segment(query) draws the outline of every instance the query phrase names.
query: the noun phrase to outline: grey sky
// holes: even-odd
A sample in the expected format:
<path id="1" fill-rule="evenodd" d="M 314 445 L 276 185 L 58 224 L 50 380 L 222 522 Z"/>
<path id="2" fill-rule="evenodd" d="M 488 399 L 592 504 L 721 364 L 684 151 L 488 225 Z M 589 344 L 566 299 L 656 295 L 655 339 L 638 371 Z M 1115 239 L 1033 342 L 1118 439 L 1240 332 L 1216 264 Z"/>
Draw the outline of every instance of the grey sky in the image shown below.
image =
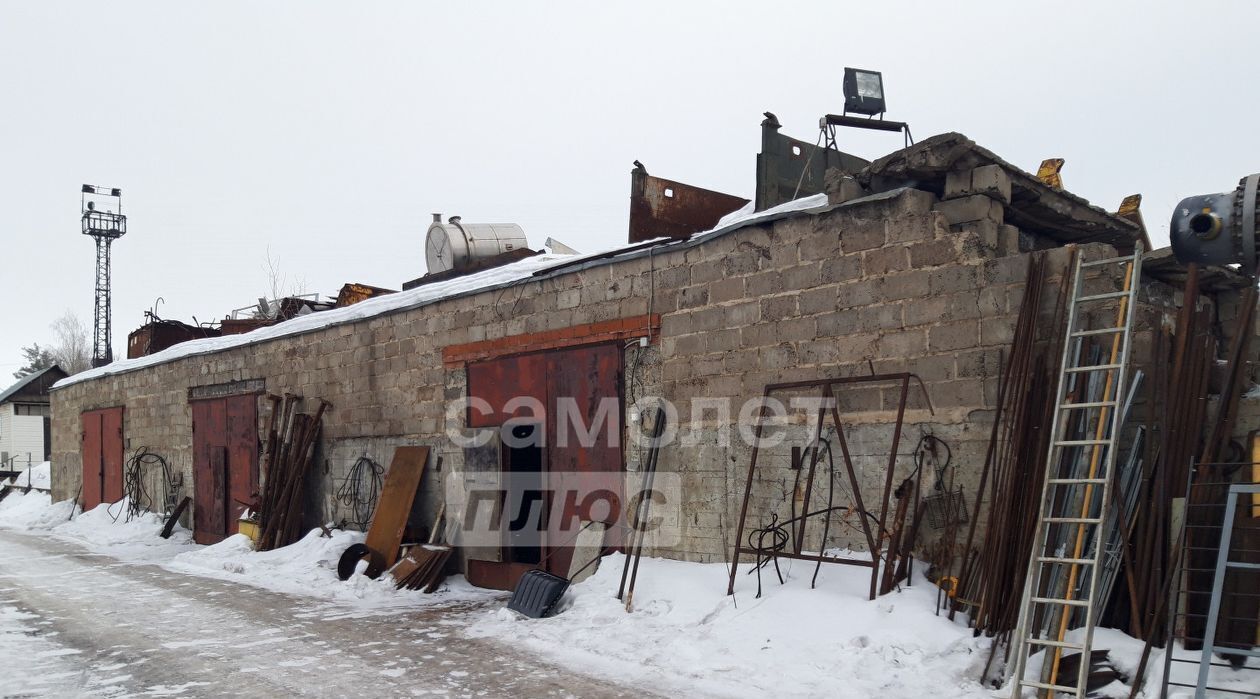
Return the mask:
<path id="1" fill-rule="evenodd" d="M 79 234 L 79 184 L 122 187 L 130 230 L 114 253 L 114 351 L 124 357 L 126 336 L 160 295 L 163 318 L 213 320 L 265 293 L 267 247 L 290 277 L 304 279 L 309 290 L 332 294 L 347 280 L 392 287 L 425 273 L 421 239 L 433 210 L 477 222 L 517 221 L 537 247 L 550 235 L 584 252 L 625 242 L 631 161 L 641 159 L 653 174 L 751 198 L 762 111 L 774 111 L 790 135 L 814 141 L 818 116 L 842 109 L 841 75 L 844 65 L 883 70 L 890 118 L 909 121 L 917 138 L 956 130 L 1028 170 L 1047 157 L 1065 157 L 1065 187 L 1113 211 L 1125 194 L 1142 192 L 1144 215 L 1157 244 L 1164 244 L 1171 207 L 1183 196 L 1232 189 L 1241 176 L 1260 169 L 1260 152 L 1250 127 L 1259 106 L 1254 38 L 1260 15 L 1257 3 L 681 3 L 544 3 L 102 2 L 6 2 L 0 20 L 0 254 L 6 291 L 0 303 L 0 381 L 18 367 L 20 346 L 52 340 L 48 323 L 69 308 L 91 324 L 94 252 L 91 240 Z M 897 134 L 844 133 L 841 148 L 870 159 L 901 146 Z"/>

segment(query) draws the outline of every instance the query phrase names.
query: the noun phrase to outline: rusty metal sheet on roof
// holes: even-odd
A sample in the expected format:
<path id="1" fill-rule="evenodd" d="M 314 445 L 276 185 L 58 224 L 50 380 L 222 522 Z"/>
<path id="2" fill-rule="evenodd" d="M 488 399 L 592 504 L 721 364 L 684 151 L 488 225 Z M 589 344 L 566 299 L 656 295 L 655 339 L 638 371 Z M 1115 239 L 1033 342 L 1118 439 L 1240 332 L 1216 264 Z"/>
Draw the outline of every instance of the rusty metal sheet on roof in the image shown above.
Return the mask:
<path id="1" fill-rule="evenodd" d="M 664 237 L 685 238 L 694 233 L 713 229 L 723 216 L 739 209 L 750 200 L 650 175 L 640 164 L 632 171 L 629 228 L 629 242 L 634 243 Z"/>
<path id="2" fill-rule="evenodd" d="M 339 308 L 355 304 L 377 296 L 397 293 L 392 290 L 360 283 L 350 282 L 342 286 L 334 306 Z"/>
<path id="3" fill-rule="evenodd" d="M 375 577 L 396 563 L 398 551 L 429 455 L 429 446 L 401 446 L 396 449 L 384 482 L 365 542 L 370 551 L 369 575 Z"/>

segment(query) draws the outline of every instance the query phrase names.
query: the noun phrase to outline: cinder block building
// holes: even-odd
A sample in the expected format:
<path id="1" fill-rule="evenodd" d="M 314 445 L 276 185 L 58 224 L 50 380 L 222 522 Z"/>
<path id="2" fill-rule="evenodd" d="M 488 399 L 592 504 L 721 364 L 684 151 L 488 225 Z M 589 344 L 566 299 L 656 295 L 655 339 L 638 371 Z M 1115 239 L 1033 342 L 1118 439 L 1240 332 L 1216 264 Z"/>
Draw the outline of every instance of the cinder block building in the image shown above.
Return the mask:
<path id="1" fill-rule="evenodd" d="M 365 454 L 386 465 L 396 445 L 428 444 L 436 456 L 425 473 L 415 517 L 428 523 L 445 503 L 449 517 L 460 517 L 468 453 L 452 441 L 450 432 L 530 421 L 506 404 L 512 397 L 533 397 L 550 408 L 567 398 L 590 420 L 606 398 L 619 407 L 597 447 L 559 446 L 553 438 L 535 455 L 504 449 L 480 469 L 518 470 L 531 458 L 540 471 L 589 473 L 595 478 L 636 480 L 645 452 L 624 435 L 641 419 L 635 402 L 652 395 L 670 401 L 679 437 L 660 450 L 659 471 L 676 475 L 681 498 L 670 515 L 677 536 L 654 545 L 654 554 L 689 560 L 723 561 L 732 551 L 751 450 L 738 436 L 740 407 L 773 383 L 910 372 L 923 382 L 906 400 L 901 447 L 894 460 L 897 481 L 914 471 L 913 443 L 928 431 L 951 445 L 955 482 L 971 498 L 990 437 L 1004 352 L 1009 349 L 1032 255 L 1046 256 L 1052 284 L 1064 276 L 1073 250 L 1098 259 L 1127 253 L 1146 238 L 1140 223 L 1094 206 L 1004 161 L 959 134 L 943 134 L 869 163 L 847 156 L 821 176 L 794 177 L 809 166 L 807 142 L 802 152 L 777 149 L 796 186 L 774 198 L 759 174 L 757 211 L 743 210 L 692 234 L 680 232 L 671 211 L 651 209 L 626 247 L 595 255 L 538 255 L 239 335 L 191 341 L 153 355 L 118 362 L 63 380 L 52 390 L 55 497 L 72 498 L 81 488 L 88 507 L 121 493 L 118 472 L 99 468 L 142 446 L 166 456 L 195 500 L 188 523 L 206 543 L 234 532 L 234 515 L 259 483 L 258 433 L 267 416 L 263 393 L 293 393 L 330 402 L 318 447 L 319 472 L 306 506 L 310 525 L 348 516 L 334 494 L 352 462 Z M 901 396 L 898 384 L 866 383 L 836 395 L 864 501 L 877 504 L 888 477 L 888 455 Z M 794 488 L 792 450 L 809 432 L 808 411 L 787 414 L 783 445 L 767 452 L 749 503 L 749 524 L 765 523 L 803 503 Z M 1134 358 L 1139 369 L 1151 361 L 1155 332 L 1176 318 L 1184 269 L 1165 250 L 1145 258 Z M 506 546 L 465 546 L 459 564 L 475 584 L 504 588 L 538 562 L 536 552 L 523 557 Z M 1203 275 L 1204 302 L 1216 305 L 1221 331 L 1226 334 L 1245 280 L 1225 269 Z M 203 446 L 212 443 L 226 449 L 232 498 L 211 501 Z M 809 531 L 813 547 L 865 547 L 855 527 L 837 525 L 826 535 Z M 1240 408 L 1239 430 L 1256 425 L 1260 406 L 1250 398 Z M 449 410 L 452 400 L 485 398 L 492 411 Z M 561 427 L 553 412 L 531 426 L 551 437 Z M 777 144 L 777 122 L 763 125 L 767 142 Z M 226 519 L 203 516 L 210 507 L 230 509 Z M 1097 283 L 1116 290 L 1122 280 L 1108 276 Z M 852 497 L 837 476 L 835 498 Z M 666 238 L 643 234 L 656 221 Z M 668 182 L 669 198 L 687 190 Z M 227 521 L 213 531 L 204 522 Z"/>

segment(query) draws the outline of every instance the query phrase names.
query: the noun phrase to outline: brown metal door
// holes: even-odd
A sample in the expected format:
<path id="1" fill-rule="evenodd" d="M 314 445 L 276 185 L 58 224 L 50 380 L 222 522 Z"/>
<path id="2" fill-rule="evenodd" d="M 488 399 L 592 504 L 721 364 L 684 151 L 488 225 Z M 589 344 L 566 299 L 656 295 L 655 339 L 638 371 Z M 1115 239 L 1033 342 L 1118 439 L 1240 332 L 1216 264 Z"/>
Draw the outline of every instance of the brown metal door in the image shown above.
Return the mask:
<path id="1" fill-rule="evenodd" d="M 512 419 L 529 423 L 532 416 L 528 410 L 503 411 L 504 404 L 513 397 L 536 398 L 545 408 L 544 445 L 541 449 L 545 482 L 553 497 L 549 505 L 543 555 L 548 556 L 545 566 L 550 573 L 566 575 L 573 554 L 572 543 L 583 519 L 591 519 L 594 500 L 581 507 L 585 495 L 604 489 L 616 499 L 622 498 L 621 401 L 622 367 L 620 346 L 608 344 L 540 352 L 473 363 L 468 366 L 468 395 L 487 400 L 493 409 L 487 416 L 471 410 L 468 424 L 473 427 L 499 426 Z M 469 560 L 468 579 L 475 585 L 511 589 L 522 574 L 536 565 L 506 562 L 512 558 L 506 555 L 501 562 Z M 582 431 L 591 430 L 603 399 L 610 399 L 611 422 L 600 421 L 591 444 L 582 444 L 569 416 L 577 415 Z M 558 446 L 560 401 L 571 401 L 566 418 L 567 444 Z M 573 511 L 565 512 L 567 487 L 580 494 Z M 611 446 L 607 434 L 614 432 Z M 506 513 L 504 522 L 516 513 Z"/>
<path id="2" fill-rule="evenodd" d="M 122 499 L 124 492 L 123 474 L 124 466 L 123 421 L 123 407 L 101 410 L 101 445 L 103 470 L 102 493 L 103 501 L 112 503 Z"/>
<path id="3" fill-rule="evenodd" d="M 233 534 L 238 532 L 240 517 L 257 496 L 259 481 L 258 475 L 259 459 L 257 416 L 257 396 L 251 394 L 225 398 L 228 474 L 227 533 Z"/>
<path id="4" fill-rule="evenodd" d="M 83 506 L 86 511 L 101 504 L 117 502 L 123 497 L 123 465 L 124 461 L 123 426 L 123 407 L 116 407 L 85 412 L 80 416 L 83 430 L 81 452 L 83 471 Z"/>
<path id="5" fill-rule="evenodd" d="M 485 413 L 471 407 L 468 412 L 468 427 L 498 427 L 513 418 L 527 419 L 535 416 L 525 405 L 519 405 L 510 413 L 504 410 L 508 403 L 517 398 L 532 398 L 544 405 L 546 401 L 547 362 L 545 354 L 536 353 L 497 359 L 470 364 L 467 369 L 470 398 L 483 400 L 490 404 L 490 413 Z"/>
<path id="6" fill-rule="evenodd" d="M 193 424 L 194 486 L 194 539 L 197 543 L 210 544 L 219 542 L 227 535 L 226 524 L 227 519 L 225 490 L 227 475 L 224 471 L 226 467 L 226 408 L 223 399 L 192 401 Z"/>
<path id="7" fill-rule="evenodd" d="M 192 401 L 193 434 L 194 540 L 209 545 L 238 532 L 240 516 L 255 498 L 258 488 L 257 395 L 250 394 Z"/>
<path id="8" fill-rule="evenodd" d="M 573 554 L 572 544 L 583 520 L 604 519 L 621 507 L 622 490 L 621 405 L 622 364 L 620 348 L 615 345 L 600 345 L 547 352 L 548 401 L 547 468 L 550 490 L 566 500 L 569 492 L 577 493 L 576 502 L 553 502 L 549 519 L 547 571 L 566 576 Z"/>
<path id="9" fill-rule="evenodd" d="M 82 497 L 84 510 L 89 510 L 102 503 L 102 494 L 103 464 L 101 446 L 101 413 L 97 411 L 91 411 L 81 414 L 82 430 L 81 452 L 83 475 L 83 486 Z"/>

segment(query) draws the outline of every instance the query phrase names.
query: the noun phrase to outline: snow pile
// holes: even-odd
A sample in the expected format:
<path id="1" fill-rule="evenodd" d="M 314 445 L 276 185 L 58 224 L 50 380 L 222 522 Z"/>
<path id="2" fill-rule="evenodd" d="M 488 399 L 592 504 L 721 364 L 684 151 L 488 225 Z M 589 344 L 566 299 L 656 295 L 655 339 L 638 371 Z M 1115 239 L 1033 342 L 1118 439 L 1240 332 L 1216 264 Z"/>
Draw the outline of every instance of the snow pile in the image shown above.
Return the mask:
<path id="1" fill-rule="evenodd" d="M 12 493 L 0 503 L 0 527 L 31 531 L 42 531 L 83 544 L 90 550 L 134 562 L 161 562 L 190 547 L 192 538 L 188 530 L 176 525 L 169 540 L 158 536 L 164 525 L 164 518 L 158 514 L 146 513 L 127 521 L 127 500 L 113 504 L 102 504 L 89 511 L 78 513 L 78 508 L 70 500 L 52 503 L 50 494 L 33 490 L 28 493 Z"/>
<path id="2" fill-rule="evenodd" d="M 1250 390 L 1242 396 L 1246 399 L 1256 400 L 1260 400 L 1260 384 L 1254 384 L 1250 389 Z"/>
<path id="3" fill-rule="evenodd" d="M 724 564 L 702 564 L 645 558 L 640 565 L 633 613 L 628 614 L 615 597 L 624 558 L 616 555 L 605 558 L 595 576 L 571 588 L 557 617 L 539 620 L 525 619 L 505 609 L 479 614 L 468 630 L 472 636 L 505 638 L 573 669 L 604 676 L 641 677 L 649 667 L 654 685 L 693 695 L 741 697 L 792 696 L 864 697 L 989 697 L 992 693 L 975 682 L 987 656 L 988 639 L 972 639 L 971 630 L 934 615 L 936 588 L 920 576 L 915 585 L 871 602 L 866 598 L 870 580 L 868 570 L 839 565 L 824 565 L 815 590 L 809 588 L 813 565 L 781 562 L 787 583 L 780 587 L 772 567 L 763 571 L 763 597 L 755 600 L 756 580 L 741 565 L 735 600 L 725 595 L 728 569 Z"/>
<path id="4" fill-rule="evenodd" d="M 992 644 L 988 638 L 973 638 L 970 628 L 935 614 L 936 588 L 918 573 L 914 585 L 869 602 L 869 572 L 865 569 L 839 565 L 823 565 L 816 589 L 810 589 L 813 565 L 780 560 L 787 584 L 780 586 L 771 566 L 762 571 L 763 598 L 756 600 L 756 575 L 745 575 L 752 565 L 741 566 L 734 600 L 725 595 L 729 569 L 723 564 L 703 564 L 643 558 L 631 614 L 615 598 L 624 560 L 620 554 L 606 557 L 593 577 L 569 589 L 556 616 L 542 620 L 527 619 L 505 609 L 474 613 L 468 632 L 471 636 L 503 639 L 573 670 L 606 677 L 642 678 L 648 668 L 653 688 L 665 694 L 729 697 L 805 696 L 915 698 L 1008 697 L 1011 689 L 994 690 L 978 683 Z M 1109 650 L 1109 661 L 1127 678 L 1136 673 L 1144 643 L 1115 629 L 1097 628 L 1093 648 Z M 1213 666 L 1208 684 L 1260 696 L 1260 673 Z M 1157 696 L 1163 669 L 1163 651 L 1155 648 L 1148 664 L 1145 697 Z M 1174 680 L 1193 684 L 1197 665 L 1173 663 Z M 1128 698 L 1130 687 L 1115 681 L 1097 694 L 1102 697 Z M 1039 677 L 1044 652 L 1029 657 L 1026 677 Z M 1081 640 L 1083 628 L 1069 632 L 1068 640 Z M 1198 654 L 1178 649 L 1178 657 L 1198 659 Z M 1172 693 L 1173 697 L 1192 697 L 1192 693 Z M 1253 658 L 1248 667 L 1260 666 Z"/>
<path id="5" fill-rule="evenodd" d="M 462 577 L 449 579 L 438 592 L 396 591 L 392 578 L 386 574 L 374 580 L 358 573 L 346 582 L 338 579 L 336 569 L 340 556 L 350 545 L 363 542 L 366 536 L 361 532 L 333 530 L 330 538 L 315 528 L 299 541 L 289 546 L 269 551 L 254 551 L 248 537 L 237 534 L 215 544 L 177 555 L 166 567 L 173 570 L 240 582 L 274 591 L 307 596 L 346 603 L 361 610 L 400 607 L 428 606 L 458 601 L 493 598 L 497 593 L 477 589 L 466 583 Z"/>
<path id="6" fill-rule="evenodd" d="M 0 503 L 0 526 L 22 530 L 49 530 L 67 522 L 76 509 L 71 501 L 64 501 L 53 504 L 50 493 L 35 491 L 25 493 L 11 491 Z"/>
<path id="7" fill-rule="evenodd" d="M 40 531 L 85 545 L 89 550 L 131 562 L 157 564 L 174 571 L 238 582 L 264 589 L 323 600 L 346 603 L 351 612 L 368 612 L 489 600 L 501 597 L 503 593 L 471 587 L 462 577 L 451 577 L 437 592 L 397 591 L 389 575 L 374 580 L 360 574 L 344 582 L 337 578 L 336 565 L 343 551 L 352 544 L 364 541 L 364 533 L 334 530 L 330 539 L 316 529 L 294 545 L 271 551 L 257 552 L 245 535 L 234 535 L 210 547 L 193 544 L 191 532 L 177 525 L 169 540 L 158 536 L 165 522 L 162 516 L 148 512 L 126 521 L 126 502 L 104 504 L 70 519 L 74 507 L 70 500 L 52 504 L 49 494 L 33 491 L 27 494 L 13 493 L 0 502 L 0 527 L 36 532 Z"/>
<path id="8" fill-rule="evenodd" d="M 90 549 L 130 561 L 159 563 L 182 551 L 188 550 L 192 544 L 192 535 L 190 531 L 176 524 L 169 539 L 160 538 L 160 534 L 165 524 L 165 517 L 155 513 L 143 513 L 127 521 L 127 499 L 117 503 L 99 505 L 54 528 L 53 533 L 63 538 L 71 539 L 87 545 Z"/>
<path id="9" fill-rule="evenodd" d="M 8 484 L 21 488 L 31 488 L 46 491 L 51 490 L 51 464 L 48 460 L 23 470 L 15 476 L 8 480 Z"/>

